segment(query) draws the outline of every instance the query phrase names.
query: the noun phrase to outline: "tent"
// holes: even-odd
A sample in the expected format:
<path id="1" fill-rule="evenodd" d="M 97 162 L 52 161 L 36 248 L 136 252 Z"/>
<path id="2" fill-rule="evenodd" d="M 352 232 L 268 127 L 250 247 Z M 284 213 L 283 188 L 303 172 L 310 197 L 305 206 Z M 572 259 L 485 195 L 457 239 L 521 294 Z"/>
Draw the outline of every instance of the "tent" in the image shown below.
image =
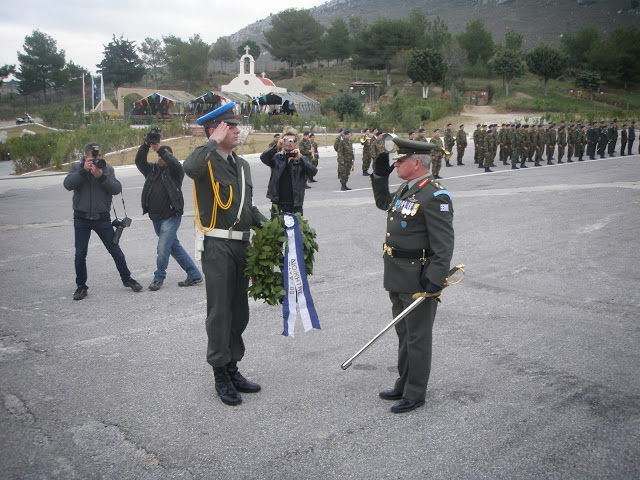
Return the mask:
<path id="1" fill-rule="evenodd" d="M 260 105 L 272 107 L 267 109 L 270 113 L 293 114 L 295 111 L 300 116 L 308 117 L 312 115 L 321 115 L 321 104 L 315 100 L 303 94 L 294 92 L 280 92 L 278 93 L 269 93 L 257 98 Z M 276 105 L 280 108 L 275 108 Z"/>
<path id="2" fill-rule="evenodd" d="M 179 116 L 183 116 L 189 112 L 190 103 L 194 96 L 184 91 L 163 91 L 161 92 L 155 92 L 148 95 L 133 103 L 131 113 L 132 117 L 139 116 L 154 116 L 160 119 L 168 119 Z"/>
<path id="3" fill-rule="evenodd" d="M 240 108 L 242 114 L 249 114 L 251 110 L 252 100 L 249 96 L 243 94 L 231 92 L 220 92 L 210 91 L 196 98 L 191 101 L 191 110 L 197 118 L 215 109 L 222 105 L 231 102 L 235 102 Z"/>

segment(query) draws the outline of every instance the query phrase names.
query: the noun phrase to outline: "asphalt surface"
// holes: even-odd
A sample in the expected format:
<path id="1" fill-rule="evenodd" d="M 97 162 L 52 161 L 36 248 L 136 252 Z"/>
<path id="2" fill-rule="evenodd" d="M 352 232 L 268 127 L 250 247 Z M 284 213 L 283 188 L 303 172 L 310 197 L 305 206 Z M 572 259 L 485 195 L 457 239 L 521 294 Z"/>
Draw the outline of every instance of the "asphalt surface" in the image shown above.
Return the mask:
<path id="1" fill-rule="evenodd" d="M 305 333 L 298 322 L 295 339 L 282 337 L 282 309 L 253 302 L 241 372 L 264 387 L 260 394 L 244 394 L 240 407 L 226 407 L 215 395 L 213 373 L 205 361 L 205 286 L 179 288 L 176 283 L 186 276 L 172 260 L 162 290 L 136 293 L 123 287 L 111 258 L 93 235 L 88 256 L 89 296 L 74 302 L 74 238 L 70 194 L 62 186 L 63 175 L 0 180 L 0 478 L 15 479 L 291 479 L 312 478 L 345 479 L 640 478 L 640 338 L 639 309 L 640 155 L 512 171 L 501 165 L 490 175 L 475 167 L 470 149 L 463 167 L 442 168 L 443 184 L 452 194 L 455 212 L 456 245 L 453 262 L 467 265 L 465 281 L 445 290 L 434 328 L 434 359 L 426 406 L 407 414 L 394 415 L 377 393 L 394 385 L 397 339 L 391 331 L 343 372 L 339 366 L 391 321 L 390 303 L 382 285 L 382 251 L 386 215 L 374 206 L 368 178 L 361 175 L 359 154 L 348 192 L 339 192 L 335 157 L 323 151 L 317 183 L 306 194 L 305 215 L 316 230 L 320 247 L 310 285 L 323 329 Z M 146 287 L 153 280 L 156 237 L 139 204 L 143 178 L 133 167 L 116 170 L 133 223 L 123 234 L 121 244 L 133 276 Z M 254 156 L 251 160 L 256 204 L 266 213 L 268 170 Z M 187 210 L 179 235 L 187 250 L 193 251 L 193 191 L 187 178 L 184 187 Z"/>

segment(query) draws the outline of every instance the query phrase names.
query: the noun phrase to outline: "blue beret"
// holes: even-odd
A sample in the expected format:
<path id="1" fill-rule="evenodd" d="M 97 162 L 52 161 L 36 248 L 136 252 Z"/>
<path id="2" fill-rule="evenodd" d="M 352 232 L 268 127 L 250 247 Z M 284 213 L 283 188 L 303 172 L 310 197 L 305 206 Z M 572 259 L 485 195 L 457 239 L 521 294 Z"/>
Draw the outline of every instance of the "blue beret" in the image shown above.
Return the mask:
<path id="1" fill-rule="evenodd" d="M 199 125 L 203 125 L 207 123 L 214 122 L 221 122 L 223 121 L 229 124 L 239 125 L 240 121 L 236 118 L 233 110 L 232 109 L 236 106 L 235 102 L 230 102 L 197 119 L 196 122 Z"/>

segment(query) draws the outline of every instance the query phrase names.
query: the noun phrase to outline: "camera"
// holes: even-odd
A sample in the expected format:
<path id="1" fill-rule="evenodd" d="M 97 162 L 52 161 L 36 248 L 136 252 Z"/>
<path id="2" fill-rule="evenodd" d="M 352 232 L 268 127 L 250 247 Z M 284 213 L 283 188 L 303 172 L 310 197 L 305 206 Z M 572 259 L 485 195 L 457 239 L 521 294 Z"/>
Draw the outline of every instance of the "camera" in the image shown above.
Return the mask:
<path id="1" fill-rule="evenodd" d="M 289 137 L 284 139 L 284 142 L 288 144 L 292 144 L 296 143 L 296 139 L 294 138 Z"/>
<path id="2" fill-rule="evenodd" d="M 98 157 L 102 148 L 98 145 L 94 145 L 91 150 L 92 156 L 90 159 L 98 168 L 103 169 L 106 165 L 106 161 L 103 159 L 99 159 Z M 82 166 L 84 166 L 84 159 L 81 163 Z"/>
<path id="3" fill-rule="evenodd" d="M 296 153 L 294 152 L 285 152 L 285 159 L 294 158 L 296 157 Z"/>
<path id="4" fill-rule="evenodd" d="M 131 226 L 132 221 L 129 217 L 125 217 L 122 219 L 115 218 L 112 222 L 112 226 L 116 228 L 112 242 L 113 244 L 118 245 L 121 236 L 124 228 Z"/>
<path id="5" fill-rule="evenodd" d="M 145 138 L 145 142 L 150 145 L 160 143 L 161 137 L 161 129 L 159 128 L 153 128 L 150 133 L 147 134 Z"/>

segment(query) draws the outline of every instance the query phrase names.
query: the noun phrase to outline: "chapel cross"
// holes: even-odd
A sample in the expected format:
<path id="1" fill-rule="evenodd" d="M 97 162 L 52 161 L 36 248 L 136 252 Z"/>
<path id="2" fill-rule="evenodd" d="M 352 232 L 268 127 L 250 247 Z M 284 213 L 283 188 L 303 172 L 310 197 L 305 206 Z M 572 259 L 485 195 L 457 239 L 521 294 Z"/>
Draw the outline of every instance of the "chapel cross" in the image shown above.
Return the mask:
<path id="1" fill-rule="evenodd" d="M 247 44 L 245 47 L 245 51 L 248 56 L 250 48 Z"/>

